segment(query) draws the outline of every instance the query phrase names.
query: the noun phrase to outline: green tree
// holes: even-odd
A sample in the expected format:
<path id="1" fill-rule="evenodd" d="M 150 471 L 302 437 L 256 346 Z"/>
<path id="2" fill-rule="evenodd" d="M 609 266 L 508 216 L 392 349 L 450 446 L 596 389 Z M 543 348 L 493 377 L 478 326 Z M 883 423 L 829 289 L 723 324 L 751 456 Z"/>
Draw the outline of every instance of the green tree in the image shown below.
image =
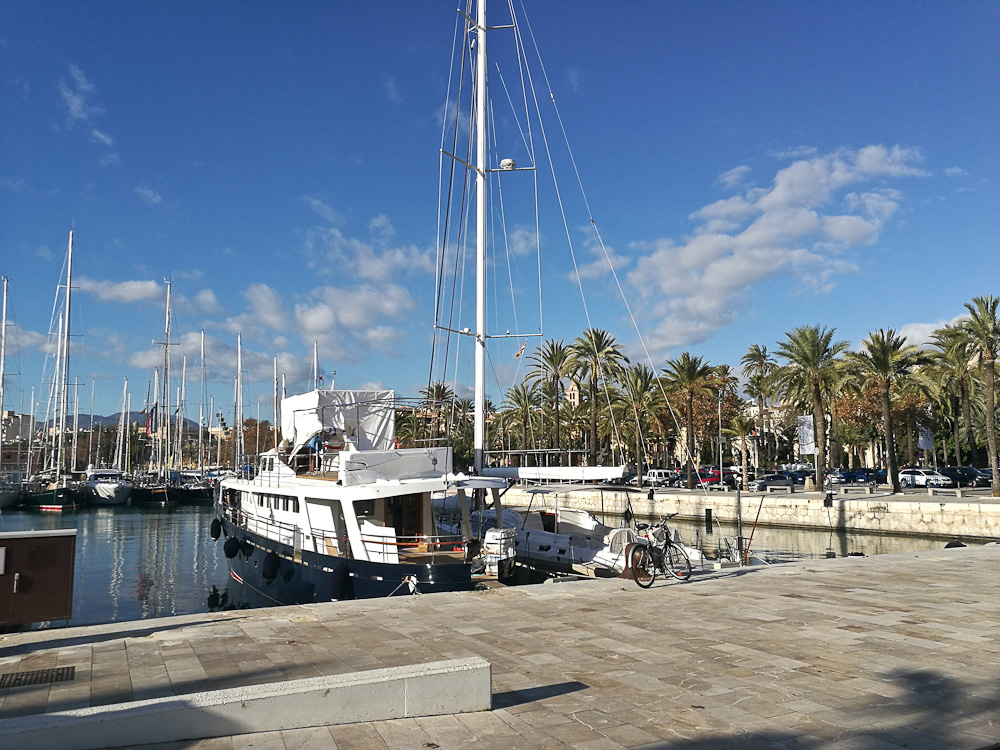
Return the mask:
<path id="1" fill-rule="evenodd" d="M 768 353 L 766 346 L 752 344 L 741 359 L 741 373 L 747 380 L 747 389 L 748 395 L 756 400 L 758 409 L 758 420 L 760 427 L 761 438 L 765 443 L 765 452 L 769 453 L 765 436 L 769 426 L 767 401 L 770 391 L 770 379 L 779 366 L 772 355 Z M 765 455 L 765 464 L 769 456 Z"/>
<path id="2" fill-rule="evenodd" d="M 929 357 L 914 346 L 905 344 L 905 339 L 894 330 L 879 329 L 862 342 L 862 351 L 847 353 L 846 358 L 853 369 L 873 387 L 878 389 L 881 397 L 882 417 L 888 477 L 894 493 L 901 492 L 898 474 L 891 401 L 893 388 L 901 385 L 915 368 L 929 361 Z"/>
<path id="3" fill-rule="evenodd" d="M 693 471 L 693 463 L 695 452 L 694 417 L 693 410 L 695 397 L 712 393 L 711 379 L 716 370 L 701 357 L 692 356 L 689 352 L 684 352 L 676 359 L 668 360 L 662 374 L 667 389 L 683 398 L 685 405 L 685 418 L 687 478 L 686 483 L 688 489 L 694 488 Z"/>
<path id="4" fill-rule="evenodd" d="M 744 489 L 748 487 L 748 461 L 747 438 L 753 433 L 755 425 L 753 420 L 743 414 L 739 414 L 730 421 L 731 432 L 740 440 L 741 470 L 742 486 Z"/>
<path id="5" fill-rule="evenodd" d="M 623 370 L 620 377 L 620 385 L 619 402 L 622 414 L 629 413 L 634 421 L 637 476 L 637 486 L 642 487 L 642 471 L 644 455 L 643 444 L 643 436 L 648 435 L 651 430 L 651 422 L 657 410 L 662 407 L 661 391 L 655 375 L 649 367 L 642 363 L 637 363 Z"/>
<path id="6" fill-rule="evenodd" d="M 969 314 L 961 323 L 963 329 L 975 348 L 980 369 L 984 373 L 986 433 L 993 484 L 993 497 L 1000 497 L 1000 474 L 998 470 L 995 412 L 996 399 L 995 388 L 995 366 L 1000 344 L 1000 322 L 997 311 L 999 299 L 991 295 L 983 297 L 974 297 L 972 302 L 964 304 Z"/>
<path id="7" fill-rule="evenodd" d="M 786 364 L 782 366 L 774 373 L 775 381 L 782 394 L 794 401 L 811 406 L 813 414 L 818 472 L 817 481 L 821 481 L 827 463 L 825 411 L 822 395 L 836 375 L 837 356 L 847 349 L 848 343 L 844 341 L 833 342 L 833 335 L 836 329 L 817 326 L 801 326 L 785 334 L 786 340 L 779 345 L 778 356 L 786 360 Z"/>
<path id="8" fill-rule="evenodd" d="M 573 361 L 578 371 L 585 374 L 587 383 L 590 418 L 589 465 L 597 465 L 598 447 L 598 416 L 601 406 L 598 402 L 599 382 L 611 380 L 621 372 L 622 365 L 629 363 L 623 352 L 623 347 L 615 341 L 614 337 L 602 329 L 589 328 L 569 346 Z"/>
<path id="9" fill-rule="evenodd" d="M 538 391 L 533 384 L 522 382 L 508 390 L 504 400 L 508 412 L 512 413 L 521 426 L 521 451 L 527 451 L 529 444 L 529 430 L 533 415 L 537 412 L 540 402 L 540 397 Z"/>
<path id="10" fill-rule="evenodd" d="M 966 459 L 969 465 L 976 464 L 975 455 L 977 446 L 973 429 L 971 409 L 976 353 L 973 342 L 962 326 L 949 325 L 935 331 L 932 336 L 935 346 L 941 351 L 933 366 L 938 387 L 947 393 L 955 389 L 951 386 L 957 386 L 957 397 L 960 408 L 953 413 L 956 447 L 956 463 L 961 464 L 959 430 L 959 419 L 964 427 L 968 449 Z"/>
<path id="11" fill-rule="evenodd" d="M 442 381 L 434 381 L 419 392 L 423 395 L 422 407 L 433 415 L 432 422 L 431 439 L 441 438 L 441 414 L 455 397 L 453 389 Z"/>
<path id="12" fill-rule="evenodd" d="M 560 436 L 560 403 L 562 391 L 561 383 L 563 379 L 573 375 L 576 367 L 568 347 L 564 345 L 562 341 L 548 340 L 537 350 L 530 357 L 532 373 L 528 376 L 532 381 L 544 384 L 548 383 L 552 389 L 552 405 L 554 416 L 554 428 L 555 446 L 558 456 L 559 465 L 563 465 L 563 460 Z"/>

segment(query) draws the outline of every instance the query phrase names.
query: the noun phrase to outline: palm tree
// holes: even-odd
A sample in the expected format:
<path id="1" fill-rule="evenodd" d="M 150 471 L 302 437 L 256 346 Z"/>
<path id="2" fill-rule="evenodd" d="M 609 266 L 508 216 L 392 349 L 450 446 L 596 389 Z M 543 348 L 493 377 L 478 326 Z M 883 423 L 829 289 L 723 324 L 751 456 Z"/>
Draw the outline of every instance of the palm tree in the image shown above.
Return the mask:
<path id="1" fill-rule="evenodd" d="M 763 449 L 758 454 L 758 463 L 762 465 L 771 466 L 777 455 L 777 435 L 772 423 L 769 430 L 766 425 L 771 423 L 770 415 L 767 405 L 767 400 L 772 392 L 771 378 L 758 374 L 754 374 L 747 379 L 744 389 L 747 396 L 756 401 L 758 408 L 758 422 L 757 439 L 763 445 Z M 774 450 L 771 452 L 770 435 L 774 438 Z"/>
<path id="2" fill-rule="evenodd" d="M 747 437 L 753 433 L 754 429 L 754 421 L 742 413 L 733 418 L 730 424 L 732 432 L 740 441 L 742 488 L 745 489 L 749 486 L 748 479 L 748 462 Z"/>
<path id="3" fill-rule="evenodd" d="M 691 490 L 694 486 L 692 470 L 695 449 L 693 407 L 695 397 L 710 394 L 712 391 L 710 379 L 716 370 L 701 358 L 693 356 L 688 352 L 684 352 L 676 359 L 666 361 L 666 367 L 662 372 L 665 384 L 669 390 L 683 397 L 685 402 L 685 426 L 687 453 L 686 459 L 687 467 L 687 488 Z"/>
<path id="4" fill-rule="evenodd" d="M 432 439 L 440 438 L 440 421 L 442 408 L 446 406 L 456 397 L 452 388 L 442 381 L 436 381 L 429 384 L 426 389 L 421 389 L 420 393 L 423 397 L 422 406 L 426 409 L 430 409 L 433 414 Z"/>
<path id="5" fill-rule="evenodd" d="M 888 475 L 894 493 L 900 492 L 891 406 L 891 394 L 894 387 L 898 387 L 909 375 L 913 369 L 929 361 L 929 356 L 921 352 L 914 345 L 905 345 L 905 338 L 897 334 L 895 330 L 879 329 L 862 342 L 862 351 L 847 353 L 846 358 L 852 368 L 873 387 L 878 388 L 881 398 L 883 428 Z"/>
<path id="6" fill-rule="evenodd" d="M 753 382 L 751 397 L 756 399 L 758 408 L 758 415 L 762 436 L 767 434 L 769 421 L 767 415 L 767 397 L 769 389 L 769 379 L 777 369 L 777 364 L 772 355 L 767 352 L 766 346 L 752 344 L 741 359 L 741 374 L 748 379 L 748 385 Z"/>
<path id="7" fill-rule="evenodd" d="M 532 385 L 523 382 L 508 390 L 504 402 L 509 412 L 513 414 L 521 423 L 521 451 L 528 451 L 529 426 L 533 415 L 537 410 L 540 402 L 539 394 L 536 388 Z"/>
<path id="8" fill-rule="evenodd" d="M 778 355 L 787 362 L 774 373 L 775 381 L 782 392 L 800 403 L 812 405 L 817 457 L 817 481 L 822 481 L 822 473 L 826 467 L 826 436 L 823 392 L 835 375 L 836 357 L 848 347 L 847 341 L 832 342 L 835 329 L 817 326 L 801 326 L 786 334 L 786 340 L 779 345 Z"/>
<path id="9" fill-rule="evenodd" d="M 971 399 L 974 381 L 973 377 L 974 367 L 973 363 L 976 355 L 972 341 L 961 326 L 948 325 L 934 332 L 931 337 L 941 353 L 935 364 L 935 369 L 939 375 L 938 384 L 947 388 L 952 384 L 957 384 L 961 413 L 954 413 L 954 426 L 956 445 L 956 463 L 961 464 L 959 441 L 959 416 L 964 427 L 968 449 L 967 460 L 969 465 L 975 464 L 975 455 L 977 447 L 973 430 L 971 411 Z"/>
<path id="10" fill-rule="evenodd" d="M 995 427 L 995 365 L 1000 347 L 1000 321 L 997 310 L 1000 299 L 990 295 L 983 297 L 976 297 L 965 306 L 970 316 L 962 321 L 961 326 L 976 350 L 979 364 L 984 376 L 986 432 L 993 483 L 993 497 L 1000 497 L 1000 474 L 998 470 L 997 449 Z"/>
<path id="11" fill-rule="evenodd" d="M 635 440 L 637 475 L 636 487 L 642 487 L 642 470 L 644 454 L 643 447 L 643 436 L 649 432 L 651 419 L 662 404 L 661 393 L 654 372 L 643 363 L 638 363 L 623 370 L 620 377 L 621 391 L 619 395 L 619 405 L 623 407 L 622 411 L 630 413 L 635 422 Z"/>
<path id="12" fill-rule="evenodd" d="M 589 465 L 597 465 L 598 447 L 598 432 L 597 427 L 599 406 L 598 401 L 599 381 L 611 379 L 620 372 L 623 364 L 627 364 L 628 360 L 622 352 L 622 348 L 608 332 L 595 328 L 589 328 L 569 346 L 574 363 L 579 370 L 587 376 L 589 396 L 590 426 L 590 452 Z"/>
<path id="13" fill-rule="evenodd" d="M 555 445 L 561 466 L 562 460 L 560 438 L 560 417 L 559 413 L 561 393 L 561 381 L 571 376 L 575 371 L 575 366 L 569 348 L 564 345 L 562 341 L 548 340 L 542 346 L 531 355 L 532 367 L 532 373 L 528 378 L 534 382 L 549 383 L 553 389 L 552 398 L 555 427 Z"/>

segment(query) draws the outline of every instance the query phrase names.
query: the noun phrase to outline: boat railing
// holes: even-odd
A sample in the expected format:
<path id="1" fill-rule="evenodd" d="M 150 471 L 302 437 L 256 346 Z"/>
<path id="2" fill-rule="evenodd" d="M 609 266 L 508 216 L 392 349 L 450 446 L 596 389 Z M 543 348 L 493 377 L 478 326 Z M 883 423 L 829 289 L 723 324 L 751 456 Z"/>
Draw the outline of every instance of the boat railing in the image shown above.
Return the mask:
<path id="1" fill-rule="evenodd" d="M 467 545 L 461 534 L 403 536 L 394 534 L 381 535 L 361 533 L 361 539 L 371 560 L 416 564 L 432 564 L 439 562 L 466 560 Z"/>

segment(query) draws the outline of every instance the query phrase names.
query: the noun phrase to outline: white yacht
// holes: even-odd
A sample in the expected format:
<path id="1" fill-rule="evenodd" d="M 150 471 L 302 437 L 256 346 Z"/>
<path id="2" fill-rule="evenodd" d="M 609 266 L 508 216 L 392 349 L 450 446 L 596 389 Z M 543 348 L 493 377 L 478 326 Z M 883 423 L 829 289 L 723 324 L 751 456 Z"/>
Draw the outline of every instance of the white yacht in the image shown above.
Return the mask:
<path id="1" fill-rule="evenodd" d="M 273 603 L 288 604 L 474 589 L 468 540 L 459 533 L 442 535 L 436 532 L 430 496 L 448 491 L 452 460 L 452 449 L 440 447 L 400 449 L 395 447 L 395 400 L 393 391 L 316 390 L 282 400 L 282 444 L 249 463 L 241 474 L 221 480 L 211 534 L 217 539 L 225 535 L 224 549 L 233 578 Z"/>
<path id="2" fill-rule="evenodd" d="M 132 493 L 133 485 L 122 471 L 112 468 L 100 468 L 88 467 L 83 480 L 76 488 L 83 503 L 93 505 L 122 505 L 127 504 Z"/>

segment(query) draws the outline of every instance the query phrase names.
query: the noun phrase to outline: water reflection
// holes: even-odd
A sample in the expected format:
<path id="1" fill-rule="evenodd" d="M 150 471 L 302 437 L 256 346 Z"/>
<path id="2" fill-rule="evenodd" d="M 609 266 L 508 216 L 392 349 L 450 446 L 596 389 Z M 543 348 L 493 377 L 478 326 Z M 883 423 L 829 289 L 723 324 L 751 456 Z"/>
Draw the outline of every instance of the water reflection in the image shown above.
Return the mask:
<path id="1" fill-rule="evenodd" d="M 213 510 L 207 506 L 181 506 L 172 508 L 94 508 L 56 515 L 9 511 L 0 514 L 0 531 L 11 531 L 74 528 L 78 530 L 72 625 L 86 625 L 182 614 L 191 614 L 235 607 L 230 601 L 229 588 L 231 582 L 225 560 L 208 533 Z"/>

